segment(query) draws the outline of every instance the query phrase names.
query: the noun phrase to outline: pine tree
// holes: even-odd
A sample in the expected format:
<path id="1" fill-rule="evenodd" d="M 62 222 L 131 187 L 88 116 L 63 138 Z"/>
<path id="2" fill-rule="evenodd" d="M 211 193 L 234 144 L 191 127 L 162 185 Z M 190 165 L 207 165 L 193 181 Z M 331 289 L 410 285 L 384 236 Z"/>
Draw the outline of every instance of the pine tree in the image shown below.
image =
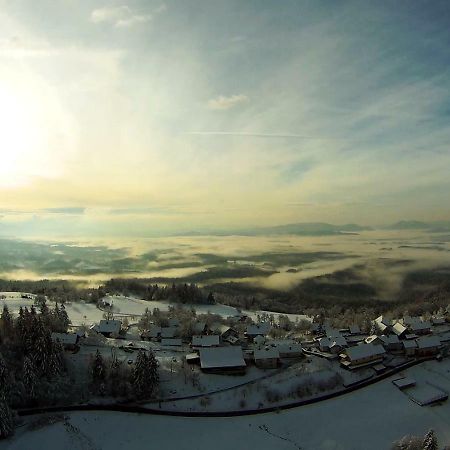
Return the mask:
<path id="1" fill-rule="evenodd" d="M 1 316 L 2 332 L 2 337 L 7 339 L 12 337 L 13 327 L 14 327 L 13 320 L 11 313 L 9 311 L 8 306 L 4 303 Z"/>
<path id="2" fill-rule="evenodd" d="M 4 398 L 0 396 L 0 439 L 6 438 L 12 435 L 14 430 L 13 416 L 12 412 Z"/>
<path id="3" fill-rule="evenodd" d="M 422 446 L 423 450 L 438 450 L 438 443 L 437 438 L 433 430 L 431 429 L 430 429 L 425 436 Z"/>
<path id="4" fill-rule="evenodd" d="M 148 357 L 148 373 L 149 377 L 148 380 L 150 391 L 150 395 L 154 393 L 158 385 L 159 381 L 158 367 L 158 363 L 152 351 L 150 351 Z"/>
<path id="5" fill-rule="evenodd" d="M 106 375 L 106 371 L 104 362 L 101 353 L 97 349 L 96 353 L 92 366 L 91 374 L 93 383 L 98 386 L 99 385 L 105 381 Z"/>
<path id="6" fill-rule="evenodd" d="M 9 389 L 9 372 L 5 362 L 2 355 L 0 353 L 0 398 L 1 398 L 5 397 L 8 393 Z"/>
<path id="7" fill-rule="evenodd" d="M 36 369 L 34 365 L 33 360 L 29 357 L 25 357 L 23 367 L 23 381 L 28 391 L 30 399 L 35 397 L 35 391 L 37 379 Z"/>

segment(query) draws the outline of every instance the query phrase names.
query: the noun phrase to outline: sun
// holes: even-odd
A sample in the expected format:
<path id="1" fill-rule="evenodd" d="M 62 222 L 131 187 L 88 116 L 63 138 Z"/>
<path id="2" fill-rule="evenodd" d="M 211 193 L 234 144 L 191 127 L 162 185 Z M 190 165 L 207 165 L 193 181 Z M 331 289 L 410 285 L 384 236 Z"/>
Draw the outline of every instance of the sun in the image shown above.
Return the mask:
<path id="1" fill-rule="evenodd" d="M 15 91 L 9 86 L 0 85 L 0 187 L 13 187 L 25 183 L 32 167 L 33 163 L 42 151 L 42 146 L 44 138 L 43 133 L 40 129 L 39 118 L 33 99 L 27 98 L 21 92 Z"/>

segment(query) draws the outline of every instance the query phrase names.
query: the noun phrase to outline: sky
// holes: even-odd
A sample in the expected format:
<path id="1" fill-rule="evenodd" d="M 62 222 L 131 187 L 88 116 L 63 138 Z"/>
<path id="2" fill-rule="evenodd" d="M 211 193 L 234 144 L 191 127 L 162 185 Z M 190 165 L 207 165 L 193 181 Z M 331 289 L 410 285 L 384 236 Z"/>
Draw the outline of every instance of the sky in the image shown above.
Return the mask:
<path id="1" fill-rule="evenodd" d="M 384 224 L 403 219 L 450 220 L 450 3 L 446 1 L 316 1 L 122 0 L 0 0 L 0 231 L 29 233 L 137 235 L 193 230 L 233 228 L 301 222 Z"/>

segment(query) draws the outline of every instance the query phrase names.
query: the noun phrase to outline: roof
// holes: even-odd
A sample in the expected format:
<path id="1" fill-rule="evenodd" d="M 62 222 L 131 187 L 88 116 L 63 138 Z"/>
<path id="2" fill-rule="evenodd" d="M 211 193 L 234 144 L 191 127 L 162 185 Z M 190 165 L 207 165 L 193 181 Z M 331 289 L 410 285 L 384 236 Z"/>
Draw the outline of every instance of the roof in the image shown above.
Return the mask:
<path id="1" fill-rule="evenodd" d="M 341 332 L 339 330 L 332 328 L 326 328 L 326 336 L 330 338 L 339 337 L 341 336 Z"/>
<path id="2" fill-rule="evenodd" d="M 197 336 L 193 336 L 192 339 L 192 346 L 197 347 L 208 347 L 217 346 L 220 344 L 220 340 L 218 335 L 201 335 Z"/>
<path id="3" fill-rule="evenodd" d="M 399 339 L 397 335 L 381 335 L 380 338 L 384 345 L 385 344 L 395 344 L 400 343 Z"/>
<path id="4" fill-rule="evenodd" d="M 270 330 L 270 326 L 269 322 L 261 322 L 261 323 L 250 325 L 247 328 L 247 335 L 254 336 L 260 335 L 264 335 L 268 334 Z"/>
<path id="5" fill-rule="evenodd" d="M 206 322 L 195 322 L 193 325 L 193 329 L 196 334 L 200 334 L 204 332 L 206 326 Z"/>
<path id="6" fill-rule="evenodd" d="M 330 346 L 332 342 L 330 338 L 326 337 L 321 337 L 323 338 L 318 339 L 319 346 L 322 347 L 328 347 Z"/>
<path id="7" fill-rule="evenodd" d="M 245 367 L 246 365 L 243 356 L 242 348 L 239 346 L 230 346 L 226 347 L 222 347 L 202 348 L 199 350 L 200 360 L 201 369 L 227 368 L 234 367 Z"/>
<path id="8" fill-rule="evenodd" d="M 371 335 L 365 338 L 364 341 L 369 344 L 372 344 L 373 342 L 380 341 L 381 339 L 379 336 L 374 334 L 375 335 Z"/>
<path id="9" fill-rule="evenodd" d="M 59 333 L 53 332 L 52 334 L 51 332 L 51 337 L 52 341 L 56 341 L 59 340 L 61 344 L 71 345 L 75 345 L 77 342 L 79 336 L 75 333 Z"/>
<path id="10" fill-rule="evenodd" d="M 181 346 L 182 344 L 182 340 L 178 338 L 168 338 L 164 339 L 161 339 L 161 345 L 164 346 Z"/>
<path id="11" fill-rule="evenodd" d="M 171 326 L 173 327 L 162 327 L 161 330 L 161 338 L 173 338 L 177 333 L 177 327 Z"/>
<path id="12" fill-rule="evenodd" d="M 262 346 L 264 347 L 259 347 L 254 350 L 254 358 L 255 360 L 268 359 L 279 358 L 279 351 L 276 347 L 268 346 Z"/>
<path id="13" fill-rule="evenodd" d="M 417 344 L 415 340 L 403 340 L 405 341 L 401 341 L 405 349 L 412 348 L 417 348 Z"/>
<path id="14" fill-rule="evenodd" d="M 347 342 L 345 338 L 342 336 L 337 336 L 331 339 L 332 343 L 332 345 L 334 345 L 347 346 Z"/>
<path id="15" fill-rule="evenodd" d="M 257 344 L 261 344 L 265 342 L 265 338 L 261 335 L 259 335 L 254 338 L 254 342 Z"/>
<path id="16" fill-rule="evenodd" d="M 404 325 L 399 322 L 397 322 L 392 326 L 392 330 L 395 334 L 395 335 L 399 336 L 402 334 L 407 331 L 407 329 Z"/>
<path id="17" fill-rule="evenodd" d="M 149 330 L 144 331 L 142 334 L 147 337 L 156 338 L 160 333 L 161 335 L 161 327 L 159 326 L 152 325 Z"/>
<path id="18" fill-rule="evenodd" d="M 426 329 L 428 329 L 431 327 L 431 323 L 428 321 L 422 321 L 418 322 L 414 322 L 410 324 L 409 325 L 411 330 L 414 331 L 418 331 Z"/>
<path id="19" fill-rule="evenodd" d="M 346 349 L 345 352 L 350 360 L 356 360 L 365 358 L 373 356 L 381 356 L 385 354 L 385 350 L 381 345 L 367 344 L 362 344 Z"/>
<path id="20" fill-rule="evenodd" d="M 302 352 L 302 348 L 300 344 L 296 343 L 281 343 L 283 344 L 279 344 L 275 347 L 279 350 L 280 353 L 297 353 Z"/>
<path id="21" fill-rule="evenodd" d="M 169 318 L 168 323 L 169 323 L 169 327 L 178 327 L 180 324 L 179 320 L 176 318 Z"/>
<path id="22" fill-rule="evenodd" d="M 119 333 L 121 328 L 121 321 L 119 320 L 101 320 L 99 324 L 96 327 L 96 331 L 97 331 L 101 333 Z"/>
<path id="23" fill-rule="evenodd" d="M 232 328 L 227 325 L 219 323 L 213 323 L 210 328 L 213 332 L 223 334 L 230 330 Z"/>
<path id="24" fill-rule="evenodd" d="M 419 349 L 424 349 L 428 348 L 439 347 L 441 343 L 439 337 L 435 336 L 425 336 L 418 339 L 417 340 L 417 344 Z"/>
<path id="25" fill-rule="evenodd" d="M 431 317 L 431 322 L 435 325 L 439 325 L 447 323 L 444 317 L 433 317 L 432 319 Z"/>
<path id="26" fill-rule="evenodd" d="M 350 333 L 353 334 L 357 334 L 361 332 L 360 327 L 357 325 L 350 325 L 349 330 Z"/>
<path id="27" fill-rule="evenodd" d="M 416 382 L 413 378 L 408 377 L 404 377 L 404 378 L 397 379 L 392 381 L 392 383 L 396 386 L 401 389 L 408 387 L 413 386 L 417 383 Z"/>

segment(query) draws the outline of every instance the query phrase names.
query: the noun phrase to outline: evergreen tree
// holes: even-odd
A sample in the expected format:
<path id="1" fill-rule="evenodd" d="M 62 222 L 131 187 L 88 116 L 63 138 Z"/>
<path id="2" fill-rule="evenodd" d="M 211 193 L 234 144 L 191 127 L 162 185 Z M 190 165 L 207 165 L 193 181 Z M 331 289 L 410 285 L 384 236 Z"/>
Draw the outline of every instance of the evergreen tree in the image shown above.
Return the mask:
<path id="1" fill-rule="evenodd" d="M 7 339 L 12 337 L 13 327 L 14 329 L 13 319 L 11 314 L 9 311 L 8 306 L 4 303 L 1 317 L 2 331 L 2 335 L 3 339 Z"/>
<path id="2" fill-rule="evenodd" d="M 211 292 L 209 292 L 207 299 L 207 304 L 215 304 L 215 298 L 213 293 Z"/>
<path id="3" fill-rule="evenodd" d="M 30 399 L 35 397 L 35 391 L 37 380 L 36 368 L 35 367 L 33 361 L 30 357 L 25 357 L 23 367 L 23 380 L 24 384 L 28 391 Z"/>
<path id="4" fill-rule="evenodd" d="M 8 394 L 9 388 L 9 372 L 5 362 L 2 355 L 0 353 L 0 398 L 4 397 Z"/>
<path id="5" fill-rule="evenodd" d="M 136 359 L 136 362 L 132 380 L 135 393 L 138 397 L 148 397 L 152 395 L 156 389 L 159 380 L 158 369 L 157 371 L 158 364 L 153 353 L 150 351 L 148 356 L 145 351 L 140 351 Z"/>
<path id="6" fill-rule="evenodd" d="M 103 383 L 104 383 L 106 377 L 106 373 L 105 364 L 102 356 L 98 349 L 96 353 L 94 360 L 93 360 L 91 373 L 92 379 L 94 385 L 98 386 Z"/>
<path id="7" fill-rule="evenodd" d="M 433 430 L 431 429 L 430 429 L 425 436 L 422 446 L 423 450 L 438 450 L 438 443 L 437 438 Z"/>
<path id="8" fill-rule="evenodd" d="M 4 398 L 0 396 L 0 439 L 6 438 L 12 435 L 14 430 L 13 416 L 12 412 Z"/>

